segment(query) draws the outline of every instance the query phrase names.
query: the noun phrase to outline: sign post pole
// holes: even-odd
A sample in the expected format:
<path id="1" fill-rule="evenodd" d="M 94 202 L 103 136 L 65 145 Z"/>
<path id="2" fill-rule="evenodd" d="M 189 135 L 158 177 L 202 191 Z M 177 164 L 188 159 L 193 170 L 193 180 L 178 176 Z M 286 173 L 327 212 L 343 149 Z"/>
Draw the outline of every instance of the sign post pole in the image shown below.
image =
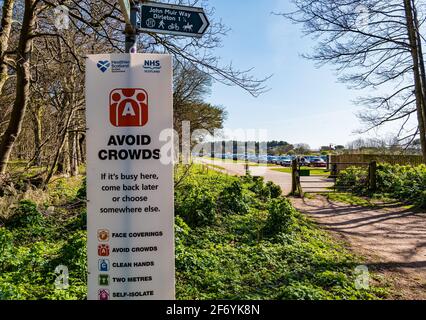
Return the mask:
<path id="1" fill-rule="evenodd" d="M 137 0 L 120 0 L 121 10 L 125 19 L 126 23 L 125 32 L 124 30 L 125 36 L 125 53 L 137 53 L 138 32 L 138 15 L 140 12 L 140 6 Z"/>

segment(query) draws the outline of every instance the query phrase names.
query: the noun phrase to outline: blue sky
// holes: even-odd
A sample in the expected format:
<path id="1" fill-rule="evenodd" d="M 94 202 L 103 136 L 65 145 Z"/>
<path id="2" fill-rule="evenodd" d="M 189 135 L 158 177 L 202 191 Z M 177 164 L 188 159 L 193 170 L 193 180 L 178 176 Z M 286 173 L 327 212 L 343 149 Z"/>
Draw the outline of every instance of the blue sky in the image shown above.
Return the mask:
<path id="1" fill-rule="evenodd" d="M 354 131 L 364 127 L 354 114 L 361 109 L 353 105 L 352 101 L 363 92 L 348 89 L 345 85 L 337 82 L 337 77 L 330 65 L 317 69 L 312 61 L 305 60 L 300 55 L 311 51 L 316 44 L 313 40 L 302 35 L 301 26 L 293 25 L 281 17 L 272 15 L 272 11 L 278 12 L 288 11 L 291 7 L 290 0 L 269 0 L 265 1 L 251 0 L 215 0 L 210 2 L 216 10 L 215 18 L 222 18 L 223 23 L 232 29 L 224 40 L 223 47 L 216 51 L 223 59 L 224 63 L 233 62 L 234 66 L 243 69 L 254 67 L 253 73 L 259 77 L 273 74 L 273 78 L 266 83 L 270 91 L 257 98 L 253 97 L 239 87 L 228 87 L 218 83 L 214 84 L 211 95 L 207 100 L 214 104 L 224 106 L 229 114 L 224 127 L 232 129 L 268 129 L 268 139 L 283 140 L 293 143 L 304 142 L 315 148 L 323 145 L 336 144 L 345 144 L 359 137 Z M 369 137 L 377 135 L 385 136 L 395 130 L 389 127 L 377 132 L 369 133 Z"/>

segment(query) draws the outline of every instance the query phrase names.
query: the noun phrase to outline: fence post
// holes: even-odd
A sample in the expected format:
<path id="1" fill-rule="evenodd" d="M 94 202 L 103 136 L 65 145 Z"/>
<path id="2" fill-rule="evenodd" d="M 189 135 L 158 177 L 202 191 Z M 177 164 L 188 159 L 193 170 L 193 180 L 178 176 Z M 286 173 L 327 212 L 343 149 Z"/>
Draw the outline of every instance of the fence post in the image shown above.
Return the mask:
<path id="1" fill-rule="evenodd" d="M 293 160 L 292 163 L 292 189 L 291 193 L 292 195 L 296 195 L 299 192 L 302 197 L 302 192 L 301 190 L 300 183 L 298 171 L 298 160 Z"/>
<path id="2" fill-rule="evenodd" d="M 330 176 L 335 177 L 337 177 L 338 173 L 338 168 L 337 163 L 332 163 L 331 165 L 331 169 Z"/>
<path id="3" fill-rule="evenodd" d="M 372 161 L 369 166 L 369 183 L 370 191 L 375 192 L 377 189 L 377 163 L 376 161 Z"/>

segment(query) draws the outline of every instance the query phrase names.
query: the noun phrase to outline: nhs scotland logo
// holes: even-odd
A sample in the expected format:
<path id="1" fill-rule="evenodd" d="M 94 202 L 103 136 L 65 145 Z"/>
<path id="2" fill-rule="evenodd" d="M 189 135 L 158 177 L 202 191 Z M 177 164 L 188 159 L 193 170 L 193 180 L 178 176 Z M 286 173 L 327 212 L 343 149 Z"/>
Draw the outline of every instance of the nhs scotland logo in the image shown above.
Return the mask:
<path id="1" fill-rule="evenodd" d="M 104 73 L 109 69 L 111 65 L 109 61 L 107 60 L 103 61 L 99 61 L 97 64 L 98 69 Z"/>
<path id="2" fill-rule="evenodd" d="M 162 67 L 161 66 L 161 62 L 158 60 L 145 60 L 143 67 L 146 73 L 160 73 Z"/>

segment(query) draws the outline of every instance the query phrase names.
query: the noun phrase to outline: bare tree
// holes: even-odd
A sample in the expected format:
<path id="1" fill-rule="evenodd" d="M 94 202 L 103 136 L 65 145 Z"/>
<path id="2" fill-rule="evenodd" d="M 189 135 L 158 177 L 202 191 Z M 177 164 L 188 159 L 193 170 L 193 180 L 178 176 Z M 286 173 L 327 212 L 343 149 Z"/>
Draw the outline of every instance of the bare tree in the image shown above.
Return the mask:
<path id="1" fill-rule="evenodd" d="M 4 173 L 15 143 L 21 132 L 29 103 L 46 104 L 47 108 L 55 108 L 55 99 L 63 102 L 64 110 L 60 121 L 54 124 L 46 122 L 41 125 L 49 128 L 42 131 L 42 140 L 40 144 L 39 128 L 34 131 L 34 145 L 36 149 L 49 148 L 51 152 L 47 152 L 49 165 L 46 183 L 55 172 L 55 166 L 64 155 L 65 145 L 70 142 L 72 153 L 78 152 L 75 146 L 75 139 L 84 142 L 83 136 L 74 137 L 74 130 L 80 131 L 85 126 L 75 120 L 76 112 L 81 109 L 79 98 L 73 96 L 73 104 L 68 100 L 61 100 L 75 88 L 67 88 L 65 84 L 69 81 L 65 72 L 54 74 L 47 66 L 61 70 L 71 70 L 78 72 L 72 81 L 77 81 L 84 73 L 84 58 L 88 53 L 123 52 L 124 38 L 122 33 L 124 22 L 116 0 L 71 0 L 67 1 L 57 0 L 14 0 L 25 3 L 23 7 L 17 6 L 13 35 L 17 35 L 15 40 L 6 36 L 7 26 L 12 24 L 6 9 L 13 4 L 12 0 L 8 0 L 8 7 L 5 2 L 3 9 L 4 27 L 0 36 L 2 56 L 7 58 L 0 61 L 1 66 L 6 74 L 14 73 L 16 81 L 12 106 L 1 106 L 11 112 L 0 124 L 7 126 L 0 139 L 0 173 Z M 227 29 L 221 22 L 215 21 L 212 9 L 207 8 L 212 24 L 207 34 L 201 39 L 196 39 L 154 34 L 142 34 L 140 40 L 140 49 L 145 52 L 168 53 L 172 54 L 177 62 L 182 64 L 188 63 L 195 70 L 207 77 L 226 84 L 239 86 L 254 96 L 261 94 L 265 89 L 264 83 L 267 78 L 257 79 L 251 76 L 251 70 L 239 70 L 230 65 L 222 65 L 219 56 L 214 54 L 214 49 L 220 46 L 222 38 L 226 35 Z M 64 32 L 56 29 L 54 24 L 53 9 L 59 5 L 64 5 L 69 9 L 70 24 L 69 29 Z M 215 122 L 219 124 L 225 113 L 219 108 L 203 104 L 197 104 L 200 116 L 208 110 L 216 114 Z M 35 96 L 40 89 L 36 82 L 40 79 L 37 72 L 50 78 L 52 83 L 43 82 L 42 86 L 49 89 L 43 97 Z M 47 120 L 42 115 L 37 116 L 37 105 L 30 108 L 35 125 L 40 118 Z M 45 59 L 31 58 L 31 54 L 36 52 L 41 47 Z M 35 64 L 42 60 L 40 68 L 35 68 Z M 191 1 L 191 5 L 198 5 L 200 1 Z M 57 47 L 62 48 L 62 53 L 58 55 Z M 63 85 L 54 87 L 58 82 Z M 40 156 L 34 153 L 35 159 Z M 80 145 L 80 151 L 85 148 Z"/>
<path id="2" fill-rule="evenodd" d="M 2 13 L 1 27 L 0 32 L 0 95 L 4 85 L 8 78 L 7 53 L 10 41 L 10 35 L 13 21 L 12 17 L 15 0 L 4 0 L 3 4 Z"/>
<path id="3" fill-rule="evenodd" d="M 16 53 L 16 88 L 15 99 L 8 126 L 2 137 L 0 144 L 0 173 L 4 173 L 13 146 L 21 130 L 23 121 L 29 98 L 30 78 L 30 57 L 32 42 L 33 41 L 32 34 L 34 31 L 36 17 L 38 0 L 25 0 L 25 6 L 20 37 Z"/>
<path id="4" fill-rule="evenodd" d="M 422 42 L 418 12 L 424 9 L 418 1 L 410 0 L 292 0 L 297 9 L 293 12 L 281 14 L 293 22 L 303 24 L 305 34 L 314 37 L 318 43 L 315 53 L 304 57 L 316 61 L 318 65 L 331 64 L 335 65 L 340 75 L 339 79 L 356 89 L 374 88 L 389 93 L 359 98 L 357 102 L 367 107 L 365 111 L 359 113 L 359 117 L 370 126 L 364 131 L 392 122 L 400 124 L 399 140 L 410 143 L 420 136 L 424 158 L 426 162 L 426 141 L 424 80 L 425 76 L 422 49 Z M 408 127 L 411 118 L 417 116 L 418 126 Z"/>

